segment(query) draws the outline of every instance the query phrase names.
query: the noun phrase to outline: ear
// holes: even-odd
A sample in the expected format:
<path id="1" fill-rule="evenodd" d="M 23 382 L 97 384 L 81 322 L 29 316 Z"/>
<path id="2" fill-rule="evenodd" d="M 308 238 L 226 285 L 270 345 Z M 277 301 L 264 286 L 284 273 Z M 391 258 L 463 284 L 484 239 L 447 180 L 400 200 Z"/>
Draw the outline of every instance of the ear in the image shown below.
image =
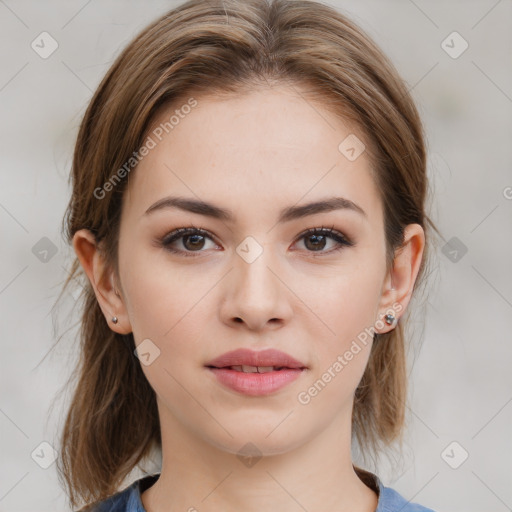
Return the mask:
<path id="1" fill-rule="evenodd" d="M 383 328 L 375 331 L 379 333 L 385 333 L 390 331 L 395 328 L 399 318 L 405 311 L 410 301 L 412 295 L 414 284 L 420 268 L 425 244 L 425 237 L 423 228 L 418 224 L 409 224 L 404 231 L 404 242 L 402 246 L 397 249 L 392 267 L 387 274 L 383 285 L 379 310 L 380 311 L 378 324 L 384 324 Z M 384 320 L 385 315 L 389 313 L 393 314 L 397 320 L 391 325 L 388 325 Z"/>
<path id="2" fill-rule="evenodd" d="M 103 255 L 91 231 L 83 229 L 76 232 L 73 238 L 73 248 L 94 290 L 97 300 L 109 326 L 112 330 L 120 334 L 127 334 L 132 332 L 125 305 L 122 297 L 116 286 L 114 273 L 111 269 L 107 268 Z M 117 324 L 112 321 L 113 317 L 117 317 Z"/>

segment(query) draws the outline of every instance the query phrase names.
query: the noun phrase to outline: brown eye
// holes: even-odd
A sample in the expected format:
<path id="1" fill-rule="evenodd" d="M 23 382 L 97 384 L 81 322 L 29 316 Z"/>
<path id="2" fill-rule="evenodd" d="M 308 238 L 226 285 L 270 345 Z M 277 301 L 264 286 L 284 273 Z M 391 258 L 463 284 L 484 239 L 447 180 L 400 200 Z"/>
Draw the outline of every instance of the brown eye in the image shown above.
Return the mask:
<path id="1" fill-rule="evenodd" d="M 319 250 L 323 249 L 326 245 L 327 240 L 325 235 L 318 235 L 314 234 L 316 235 L 308 235 L 305 239 L 305 245 L 308 249 L 313 250 Z"/>
<path id="2" fill-rule="evenodd" d="M 302 234 L 299 240 L 304 239 L 304 245 L 308 252 L 312 252 L 319 253 L 320 255 L 332 253 L 345 247 L 349 247 L 355 245 L 342 234 L 336 231 L 332 228 L 329 229 L 325 228 L 313 228 Z M 328 245 L 329 241 L 333 242 L 331 250 L 324 250 Z"/>
<path id="3" fill-rule="evenodd" d="M 181 254 L 185 256 L 193 256 L 195 255 L 190 253 L 202 253 L 208 240 L 209 240 L 216 246 L 213 242 L 212 236 L 207 232 L 199 228 L 180 228 L 166 235 L 161 241 L 161 246 L 171 252 Z"/>
<path id="4" fill-rule="evenodd" d="M 193 235 L 188 235 L 182 236 L 183 240 L 183 244 L 186 249 L 191 250 L 195 250 L 203 248 L 205 242 L 205 238 L 201 235 L 197 234 L 191 234 Z"/>

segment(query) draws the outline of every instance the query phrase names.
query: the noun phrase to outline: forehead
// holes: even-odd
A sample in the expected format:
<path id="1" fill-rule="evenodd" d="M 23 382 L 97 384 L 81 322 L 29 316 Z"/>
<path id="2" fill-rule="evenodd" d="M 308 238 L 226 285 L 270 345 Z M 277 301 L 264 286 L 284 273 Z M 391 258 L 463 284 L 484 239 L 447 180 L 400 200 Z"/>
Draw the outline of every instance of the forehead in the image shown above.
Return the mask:
<path id="1" fill-rule="evenodd" d="M 298 87 L 279 86 L 267 87 L 230 96 L 199 95 L 186 98 L 161 111 L 154 120 L 148 134 L 155 145 L 140 162 L 130 178 L 126 202 L 141 214 L 155 201 L 169 194 L 199 198 L 243 210 L 244 206 L 259 200 L 261 207 L 271 208 L 276 202 L 290 204 L 310 201 L 326 196 L 341 195 L 359 204 L 364 203 L 369 214 L 378 215 L 378 192 L 372 179 L 369 158 L 365 151 L 355 160 L 347 158 L 340 143 L 355 136 L 362 142 L 365 138 L 356 128 L 311 100 Z"/>

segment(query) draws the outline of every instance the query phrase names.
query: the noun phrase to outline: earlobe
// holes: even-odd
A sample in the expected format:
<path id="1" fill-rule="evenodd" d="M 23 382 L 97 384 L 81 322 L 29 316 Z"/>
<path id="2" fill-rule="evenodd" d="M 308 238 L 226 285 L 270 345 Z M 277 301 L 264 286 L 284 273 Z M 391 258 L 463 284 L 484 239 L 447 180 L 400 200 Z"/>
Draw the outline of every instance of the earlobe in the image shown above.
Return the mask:
<path id="1" fill-rule="evenodd" d="M 378 332 L 385 333 L 395 328 L 401 315 L 407 307 L 410 301 L 416 280 L 421 264 L 425 243 L 425 237 L 423 228 L 418 224 L 409 224 L 404 231 L 404 244 L 396 251 L 393 265 L 387 277 L 382 291 L 380 309 L 384 313 L 380 313 L 379 320 L 386 326 Z M 386 316 L 389 314 L 395 316 L 394 320 Z"/>
<path id="2" fill-rule="evenodd" d="M 120 334 L 127 334 L 132 332 L 125 305 L 115 285 L 113 273 L 107 266 L 101 251 L 92 232 L 85 229 L 76 232 L 73 238 L 73 247 L 82 267 L 88 278 L 94 291 L 99 305 L 111 329 Z"/>

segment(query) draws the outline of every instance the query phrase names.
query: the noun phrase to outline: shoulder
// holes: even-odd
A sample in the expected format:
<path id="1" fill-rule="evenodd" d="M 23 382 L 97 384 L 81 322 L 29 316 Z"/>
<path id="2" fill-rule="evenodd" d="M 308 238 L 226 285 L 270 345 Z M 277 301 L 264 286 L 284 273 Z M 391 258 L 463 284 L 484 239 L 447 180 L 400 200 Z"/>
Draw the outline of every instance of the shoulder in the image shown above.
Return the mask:
<path id="1" fill-rule="evenodd" d="M 144 512 L 130 505 L 130 504 L 136 483 L 132 483 L 134 484 L 102 501 L 98 502 L 91 506 L 81 510 L 78 512 Z"/>
<path id="2" fill-rule="evenodd" d="M 367 470 L 354 466 L 354 470 L 359 477 L 365 484 L 376 492 L 378 496 L 378 504 L 375 512 L 435 512 L 431 509 L 423 506 L 417 503 L 406 500 L 403 496 L 393 489 L 385 486 L 377 475 Z"/>
<path id="3" fill-rule="evenodd" d="M 383 486 L 379 480 L 379 487 L 380 491 L 378 505 L 376 512 L 435 512 L 431 509 L 423 506 L 417 503 L 406 500 L 402 495 L 392 488 Z"/>
<path id="4" fill-rule="evenodd" d="M 123 490 L 118 492 L 110 497 L 87 508 L 81 510 L 80 512 L 146 512 L 142 504 L 141 496 L 142 492 L 151 486 L 158 478 L 159 474 L 155 475 L 149 475 L 137 480 Z"/>

